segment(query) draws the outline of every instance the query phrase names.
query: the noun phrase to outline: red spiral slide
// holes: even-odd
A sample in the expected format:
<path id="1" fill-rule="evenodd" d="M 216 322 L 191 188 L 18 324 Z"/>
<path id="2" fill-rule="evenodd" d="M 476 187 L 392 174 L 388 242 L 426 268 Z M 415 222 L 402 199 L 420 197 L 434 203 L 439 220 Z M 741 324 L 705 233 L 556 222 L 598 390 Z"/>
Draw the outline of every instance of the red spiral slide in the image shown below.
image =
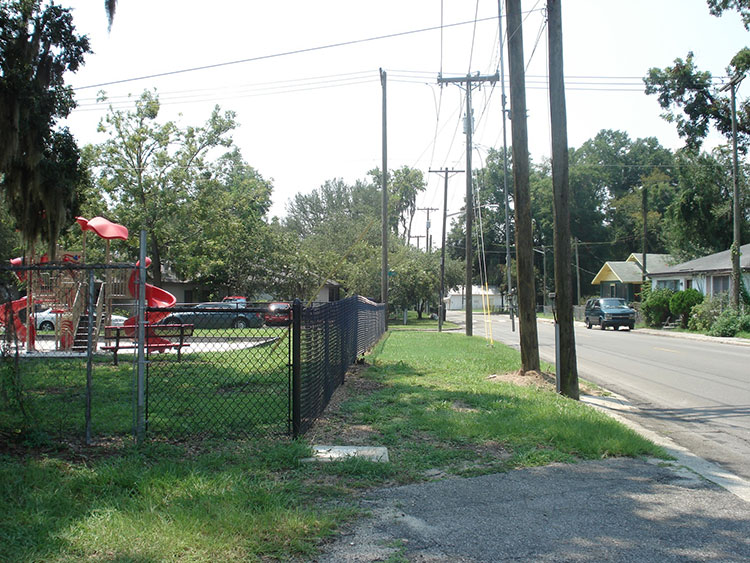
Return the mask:
<path id="1" fill-rule="evenodd" d="M 174 306 L 176 302 L 176 297 L 168 291 L 147 283 L 145 285 L 146 303 L 148 307 L 159 308 L 170 308 Z M 150 334 L 147 329 L 146 338 L 146 346 L 162 349 L 166 346 L 173 343 L 167 339 Z M 152 312 L 146 312 L 145 318 L 147 325 L 152 325 L 157 323 L 170 313 L 167 311 L 156 311 Z M 137 293 L 136 278 L 139 270 L 133 270 L 129 279 L 128 288 L 131 295 L 135 298 Z M 137 321 L 137 317 L 129 317 L 124 324 L 125 327 L 132 327 L 132 335 L 130 330 L 126 331 L 129 337 L 135 336 L 135 328 Z M 151 261 L 147 256 L 146 261 L 146 267 L 150 267 Z"/>

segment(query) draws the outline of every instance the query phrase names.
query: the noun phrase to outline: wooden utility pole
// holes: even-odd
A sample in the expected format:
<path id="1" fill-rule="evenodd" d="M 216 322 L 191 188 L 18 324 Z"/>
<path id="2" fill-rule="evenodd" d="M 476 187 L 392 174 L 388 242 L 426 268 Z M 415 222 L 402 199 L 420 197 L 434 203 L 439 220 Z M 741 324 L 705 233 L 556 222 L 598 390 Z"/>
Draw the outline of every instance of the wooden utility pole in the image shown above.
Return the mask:
<path id="1" fill-rule="evenodd" d="M 467 336 L 471 336 L 473 332 L 472 290 L 473 272 L 472 239 L 473 205 L 473 188 L 472 159 L 473 143 L 472 139 L 473 127 L 473 114 L 471 104 L 471 94 L 472 88 L 484 82 L 496 83 L 499 78 L 499 73 L 488 76 L 477 75 L 468 75 L 464 78 L 448 78 L 438 77 L 438 84 L 453 83 L 466 84 L 466 113 L 465 130 L 467 142 L 466 157 L 466 232 L 465 243 L 466 263 L 465 286 L 465 330 Z"/>
<path id="2" fill-rule="evenodd" d="M 576 245 L 576 302 L 572 305 L 581 304 L 581 263 L 578 257 L 578 239 L 575 239 Z M 567 142 L 568 138 L 567 127 L 565 129 L 565 141 Z M 563 97 L 563 104 L 565 103 L 565 99 Z M 567 191 L 571 187 L 568 185 Z M 553 181 L 552 181 L 554 186 L 554 179 Z"/>
<path id="3" fill-rule="evenodd" d="M 444 201 L 442 227 L 441 260 L 440 271 L 440 294 L 438 328 L 439 332 L 442 332 L 442 326 L 445 315 L 445 254 L 447 219 L 448 185 L 448 175 L 451 173 L 459 173 L 464 171 L 456 170 L 449 170 L 447 167 L 443 170 L 429 170 L 430 173 L 440 173 L 444 174 Z"/>
<path id="4" fill-rule="evenodd" d="M 647 269 L 647 220 L 648 198 L 648 192 L 647 185 L 645 182 L 642 188 L 642 219 L 643 223 L 642 246 L 642 278 L 641 293 L 646 283 Z"/>
<path id="5" fill-rule="evenodd" d="M 501 83 L 502 113 L 503 149 L 503 173 L 504 207 L 505 216 L 504 225 L 505 229 L 506 269 L 506 277 L 507 293 L 509 301 L 512 291 L 512 287 L 510 225 L 509 192 L 508 187 L 508 158 L 507 135 L 507 120 L 508 110 L 506 109 L 507 101 L 505 90 L 504 55 L 504 43 L 502 29 L 502 0 L 498 0 L 499 40 L 500 67 Z M 508 306 L 509 317 L 511 322 L 511 330 L 515 333 L 515 324 L 513 306 Z"/>
<path id="6" fill-rule="evenodd" d="M 740 213 L 739 190 L 738 173 L 739 175 L 738 159 L 737 136 L 736 103 L 736 91 L 737 85 L 744 79 L 744 74 L 738 74 L 733 77 L 728 84 L 720 90 L 730 89 L 731 97 L 731 113 L 733 156 L 732 162 L 733 196 L 733 242 L 731 252 L 732 273 L 731 278 L 732 282 L 731 293 L 732 306 L 739 311 L 741 278 L 740 263 L 741 232 L 740 225 Z"/>
<path id="7" fill-rule="evenodd" d="M 381 243 L 382 247 L 381 258 L 381 301 L 385 307 L 385 326 L 387 331 L 388 315 L 388 196 L 387 179 L 388 175 L 387 162 L 387 118 L 386 73 L 381 67 L 380 72 L 382 91 L 382 175 L 381 179 L 382 201 L 381 219 L 382 223 L 382 238 Z"/>
<path id="8" fill-rule="evenodd" d="M 438 211 L 438 208 L 431 208 L 417 208 L 417 210 L 423 211 L 427 211 L 426 230 L 426 252 L 429 253 L 431 252 L 431 241 L 429 233 L 431 224 L 430 221 L 430 211 Z"/>
<path id="9" fill-rule="evenodd" d="M 536 301 L 533 262 L 533 245 L 529 180 L 529 160 L 525 86 L 525 79 L 521 9 L 520 0 L 506 0 L 510 85 L 513 163 L 513 174 L 515 191 L 516 247 L 520 338 L 522 371 L 538 371 L 540 367 L 536 321 Z"/>
<path id="10" fill-rule="evenodd" d="M 424 235 L 410 235 L 409 238 L 409 243 L 411 239 L 416 238 L 417 240 L 416 248 L 419 249 L 419 243 L 421 238 L 424 238 Z"/>
<path id="11" fill-rule="evenodd" d="M 579 390 L 575 341 L 572 294 L 572 282 L 570 273 L 571 247 L 569 196 L 569 171 L 566 109 L 563 68 L 561 0 L 547 0 L 550 90 L 550 105 L 552 148 L 552 163 L 554 214 L 554 258 L 557 346 L 557 391 L 570 398 L 579 399 Z"/>

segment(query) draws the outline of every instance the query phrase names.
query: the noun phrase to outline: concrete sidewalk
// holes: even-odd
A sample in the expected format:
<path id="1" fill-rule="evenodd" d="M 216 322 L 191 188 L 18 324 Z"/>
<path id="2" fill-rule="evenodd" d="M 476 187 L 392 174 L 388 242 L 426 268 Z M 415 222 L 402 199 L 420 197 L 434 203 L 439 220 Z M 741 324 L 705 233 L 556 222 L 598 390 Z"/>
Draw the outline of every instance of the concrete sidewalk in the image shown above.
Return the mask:
<path id="1" fill-rule="evenodd" d="M 722 488 L 679 466 L 635 459 L 614 459 L 568 465 L 559 464 L 467 479 L 453 478 L 422 484 L 372 491 L 361 505 L 372 514 L 345 531 L 314 560 L 319 563 L 381 561 L 472 562 L 523 561 L 632 561 L 646 562 L 683 561 L 750 561 L 750 505 Z"/>

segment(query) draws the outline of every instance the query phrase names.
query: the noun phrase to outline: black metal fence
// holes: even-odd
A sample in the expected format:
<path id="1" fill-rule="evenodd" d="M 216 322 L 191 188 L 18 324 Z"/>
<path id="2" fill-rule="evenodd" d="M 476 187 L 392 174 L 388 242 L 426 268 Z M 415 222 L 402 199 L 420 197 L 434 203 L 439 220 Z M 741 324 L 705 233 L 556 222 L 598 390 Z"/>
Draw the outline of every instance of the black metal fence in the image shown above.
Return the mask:
<path id="1" fill-rule="evenodd" d="M 21 328 L 28 325 L 19 295 L 0 295 L 2 358 L 0 362 L 0 439 L 17 436 L 42 442 L 96 441 L 131 435 L 175 438 L 298 435 L 307 430 L 324 409 L 349 366 L 381 337 L 385 328 L 384 307 L 359 297 L 304 307 L 298 301 L 290 311 L 272 311 L 269 303 L 177 305 L 169 308 L 142 308 L 145 323 L 139 327 L 137 301 L 121 302 L 121 307 L 99 303 L 102 281 L 123 278 L 87 267 L 78 283 L 94 290 L 82 291 L 78 303 L 48 303 L 55 325 L 37 330 L 32 346 Z M 111 313 L 124 313 L 115 326 Z M 58 269 L 69 278 L 71 265 Z M 44 294 L 42 283 L 35 294 L 41 299 Z M 73 334 L 83 333 L 83 340 Z"/>
<path id="2" fill-rule="evenodd" d="M 385 331 L 385 307 L 357 295 L 346 299 L 305 308 L 299 302 L 295 303 L 295 335 L 294 365 L 295 369 L 293 390 L 294 402 L 299 408 L 293 411 L 293 431 L 295 435 L 304 433 L 324 410 L 337 387 L 343 382 L 346 371 L 356 360 L 358 356 L 374 345 Z"/>
<path id="3" fill-rule="evenodd" d="M 291 361 L 291 308 L 287 317 L 271 318 L 268 304 L 216 303 L 166 309 L 147 308 L 147 315 L 160 319 L 158 324 L 147 327 L 146 345 L 151 351 L 147 365 L 147 396 L 146 421 L 148 433 L 173 437 L 214 437 L 221 438 L 282 435 L 291 433 Z M 162 344 L 166 348 L 160 353 L 157 347 Z"/>

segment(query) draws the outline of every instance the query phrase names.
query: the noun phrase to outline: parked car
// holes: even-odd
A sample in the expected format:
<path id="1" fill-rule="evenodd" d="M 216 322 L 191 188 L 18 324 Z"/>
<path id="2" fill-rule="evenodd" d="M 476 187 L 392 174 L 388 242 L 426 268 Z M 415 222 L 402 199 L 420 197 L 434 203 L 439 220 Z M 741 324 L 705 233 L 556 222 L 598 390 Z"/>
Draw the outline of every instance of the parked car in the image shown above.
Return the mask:
<path id="1" fill-rule="evenodd" d="M 222 302 L 229 302 L 246 304 L 247 301 L 246 297 L 242 296 L 227 296 L 222 299 Z"/>
<path id="2" fill-rule="evenodd" d="M 191 324 L 196 328 L 206 329 L 217 328 L 260 328 L 263 324 L 263 317 L 261 313 L 245 310 L 245 303 L 233 302 L 209 302 L 199 304 L 189 310 L 172 313 L 163 319 L 159 324 Z"/>
<path id="3" fill-rule="evenodd" d="M 34 317 L 36 329 L 42 331 L 51 331 L 55 330 L 56 325 L 59 315 L 53 312 L 51 308 L 35 313 Z M 126 320 L 126 317 L 119 315 L 111 315 L 111 326 L 122 326 Z"/>
<path id="4" fill-rule="evenodd" d="M 292 320 L 292 308 L 290 303 L 284 302 L 274 302 L 269 304 L 268 311 L 264 314 L 264 318 L 266 325 L 273 326 L 287 326 L 291 324 Z"/>
<path id="5" fill-rule="evenodd" d="M 594 298 L 588 300 L 585 306 L 585 323 L 587 328 L 591 329 L 595 324 L 600 326 L 601 330 L 605 330 L 609 326 L 613 327 L 616 331 L 620 327 L 627 327 L 628 330 L 633 330 L 635 326 L 635 310 L 629 307 L 625 300 L 620 298 Z"/>

